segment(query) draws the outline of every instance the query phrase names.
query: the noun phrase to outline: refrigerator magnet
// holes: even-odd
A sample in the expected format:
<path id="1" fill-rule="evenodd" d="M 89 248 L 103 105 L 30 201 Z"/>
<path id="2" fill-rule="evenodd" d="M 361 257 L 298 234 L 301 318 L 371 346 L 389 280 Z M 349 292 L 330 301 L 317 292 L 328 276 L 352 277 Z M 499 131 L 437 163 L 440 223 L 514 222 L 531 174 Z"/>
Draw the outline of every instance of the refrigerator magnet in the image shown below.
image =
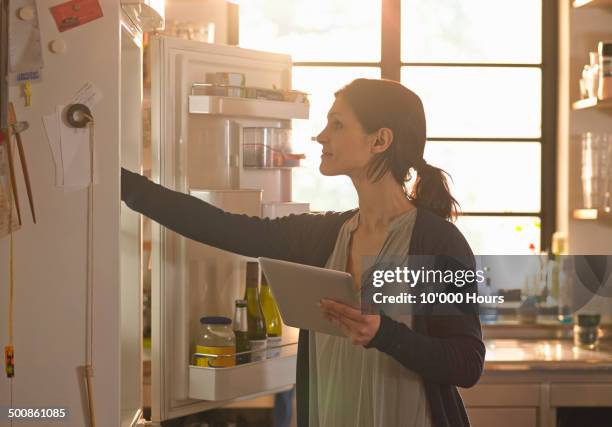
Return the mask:
<path id="1" fill-rule="evenodd" d="M 63 32 L 87 23 L 99 18 L 103 16 L 102 10 L 98 0 L 71 0 L 67 2 L 59 4 L 50 8 L 51 13 L 56 23 L 59 32 Z"/>

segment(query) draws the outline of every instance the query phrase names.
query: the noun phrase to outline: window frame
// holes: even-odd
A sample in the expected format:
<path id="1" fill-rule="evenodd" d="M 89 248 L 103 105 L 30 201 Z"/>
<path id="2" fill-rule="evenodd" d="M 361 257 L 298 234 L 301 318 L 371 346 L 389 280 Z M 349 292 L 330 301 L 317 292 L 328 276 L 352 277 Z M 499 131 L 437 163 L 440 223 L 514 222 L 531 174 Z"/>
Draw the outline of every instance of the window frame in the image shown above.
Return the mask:
<path id="1" fill-rule="evenodd" d="M 461 138 L 446 137 L 442 138 L 430 137 L 427 141 L 488 142 L 539 142 L 541 147 L 541 166 L 540 211 L 532 212 L 501 212 L 465 211 L 460 214 L 464 216 L 514 217 L 538 217 L 540 221 L 540 250 L 550 250 L 552 235 L 556 229 L 557 181 L 557 151 L 556 147 L 557 129 L 558 41 L 558 6 L 556 1 L 542 0 L 542 14 L 541 61 L 537 64 L 507 63 L 413 62 L 401 62 L 401 0 L 381 0 L 381 60 L 377 62 L 327 62 L 303 61 L 293 62 L 294 66 L 306 67 L 310 66 L 323 67 L 376 67 L 381 69 L 381 77 L 400 82 L 401 68 L 406 66 L 417 67 L 421 66 L 434 67 L 484 67 L 507 68 L 536 68 L 541 70 L 542 81 L 541 94 L 541 138 L 497 138 L 493 137 L 481 138 L 459 137 Z"/>

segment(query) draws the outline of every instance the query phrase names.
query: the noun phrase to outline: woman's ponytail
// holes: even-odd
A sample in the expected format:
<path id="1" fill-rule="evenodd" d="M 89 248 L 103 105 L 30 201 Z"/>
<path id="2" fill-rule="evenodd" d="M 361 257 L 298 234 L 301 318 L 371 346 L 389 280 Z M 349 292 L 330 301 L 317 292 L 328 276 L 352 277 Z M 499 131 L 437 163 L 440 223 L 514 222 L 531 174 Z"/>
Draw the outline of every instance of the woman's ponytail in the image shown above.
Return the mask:
<path id="1" fill-rule="evenodd" d="M 417 177 L 412 189 L 410 197 L 417 207 L 423 207 L 444 218 L 451 221 L 455 219 L 459 211 L 459 205 L 456 199 L 452 195 L 450 191 L 447 178 L 448 174 L 444 170 L 428 164 L 423 160 L 414 167 L 417 171 Z"/>

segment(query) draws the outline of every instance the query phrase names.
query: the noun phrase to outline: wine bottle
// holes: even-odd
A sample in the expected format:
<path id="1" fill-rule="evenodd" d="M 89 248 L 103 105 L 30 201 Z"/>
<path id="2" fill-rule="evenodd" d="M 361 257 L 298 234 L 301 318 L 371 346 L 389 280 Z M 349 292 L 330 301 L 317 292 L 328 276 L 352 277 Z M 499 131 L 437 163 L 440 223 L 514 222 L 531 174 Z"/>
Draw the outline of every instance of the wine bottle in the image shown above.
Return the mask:
<path id="1" fill-rule="evenodd" d="M 259 272 L 259 266 L 257 262 L 247 262 L 246 281 L 247 317 L 248 330 L 247 335 L 252 350 L 251 357 L 251 363 L 266 359 L 266 349 L 267 339 L 266 328 L 261 306 L 258 286 Z"/>
<path id="2" fill-rule="evenodd" d="M 234 331 L 236 346 L 236 353 L 251 351 L 248 335 L 247 314 L 247 301 L 242 299 L 235 300 L 234 327 Z M 236 355 L 236 364 L 248 363 L 251 359 L 250 354 Z"/>
<path id="3" fill-rule="evenodd" d="M 261 302 L 264 318 L 266 324 L 267 340 L 267 358 L 276 357 L 280 355 L 280 348 L 278 347 L 281 343 L 282 339 L 282 322 L 279 310 L 271 291 L 270 287 L 265 276 L 262 271 L 261 278 Z"/>

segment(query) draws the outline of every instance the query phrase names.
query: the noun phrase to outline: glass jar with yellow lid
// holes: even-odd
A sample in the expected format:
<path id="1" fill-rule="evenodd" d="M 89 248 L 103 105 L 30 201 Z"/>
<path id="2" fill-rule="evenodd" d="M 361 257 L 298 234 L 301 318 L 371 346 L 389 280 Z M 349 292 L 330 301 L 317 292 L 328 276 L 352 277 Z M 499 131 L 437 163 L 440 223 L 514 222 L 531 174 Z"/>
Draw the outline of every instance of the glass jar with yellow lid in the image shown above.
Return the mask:
<path id="1" fill-rule="evenodd" d="M 231 326 L 232 320 L 226 317 L 216 316 L 208 316 L 200 318 L 201 329 L 196 346 L 196 353 L 221 356 L 225 355 L 225 357 L 212 357 L 201 356 L 196 358 L 196 365 L 206 367 L 226 367 L 235 365 L 235 337 Z"/>

